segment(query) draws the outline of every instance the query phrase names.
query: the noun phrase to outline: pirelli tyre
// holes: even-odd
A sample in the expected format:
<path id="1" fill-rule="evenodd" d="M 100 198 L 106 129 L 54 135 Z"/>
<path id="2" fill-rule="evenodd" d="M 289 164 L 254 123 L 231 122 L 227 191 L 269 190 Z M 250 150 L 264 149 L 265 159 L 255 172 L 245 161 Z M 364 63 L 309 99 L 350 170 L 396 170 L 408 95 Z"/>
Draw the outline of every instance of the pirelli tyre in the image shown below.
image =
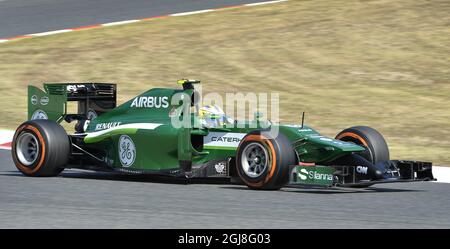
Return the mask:
<path id="1" fill-rule="evenodd" d="M 337 134 L 336 139 L 339 140 L 350 142 L 357 144 L 366 148 L 365 152 L 357 153 L 373 164 L 376 164 L 380 162 L 388 161 L 390 159 L 388 146 L 385 140 L 381 134 L 373 128 L 365 126 L 355 126 L 344 130 Z"/>
<path id="2" fill-rule="evenodd" d="M 70 141 L 64 128 L 54 121 L 46 120 L 32 120 L 22 123 L 17 129 L 14 136 L 12 146 L 12 155 L 14 163 L 20 172 L 27 176 L 56 176 L 63 170 L 63 166 L 67 163 L 70 152 Z"/>
<path id="3" fill-rule="evenodd" d="M 296 155 L 290 142 L 283 134 L 279 133 L 276 136 L 270 132 L 266 131 L 252 131 L 243 138 L 238 146 L 236 158 L 236 170 L 240 178 L 250 189 L 275 190 L 279 189 L 288 183 L 289 179 L 289 166 L 297 163 Z"/>

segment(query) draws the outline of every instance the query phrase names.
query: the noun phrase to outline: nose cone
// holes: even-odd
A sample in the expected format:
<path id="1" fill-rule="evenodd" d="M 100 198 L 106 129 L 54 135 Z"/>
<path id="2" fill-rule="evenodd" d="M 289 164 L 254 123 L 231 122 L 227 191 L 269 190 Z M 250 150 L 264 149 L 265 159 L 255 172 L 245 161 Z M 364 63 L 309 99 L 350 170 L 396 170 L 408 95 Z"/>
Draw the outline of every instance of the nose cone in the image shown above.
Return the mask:
<path id="1" fill-rule="evenodd" d="M 377 180 L 386 178 L 385 177 L 385 176 L 382 171 L 381 171 L 378 169 L 377 169 L 373 172 L 373 177 Z"/>

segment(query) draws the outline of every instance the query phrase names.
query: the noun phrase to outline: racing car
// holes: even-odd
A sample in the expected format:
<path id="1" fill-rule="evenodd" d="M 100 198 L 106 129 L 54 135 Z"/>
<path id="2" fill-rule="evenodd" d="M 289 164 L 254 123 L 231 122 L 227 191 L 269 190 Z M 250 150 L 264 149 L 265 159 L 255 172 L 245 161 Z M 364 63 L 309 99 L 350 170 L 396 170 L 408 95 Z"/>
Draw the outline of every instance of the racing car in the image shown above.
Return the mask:
<path id="1" fill-rule="evenodd" d="M 114 172 L 122 174 L 147 174 L 189 178 L 222 178 L 234 183 L 246 184 L 250 189 L 276 190 L 286 186 L 355 187 L 366 187 L 379 183 L 422 181 L 434 180 L 431 162 L 400 160 L 390 160 L 389 151 L 386 141 L 378 131 L 366 126 L 356 126 L 345 129 L 332 138 L 324 136 L 314 129 L 304 124 L 304 114 L 301 124 L 280 124 L 261 119 L 257 114 L 253 120 L 233 120 L 215 106 L 198 107 L 199 92 L 195 89 L 200 80 L 179 80 L 180 88 L 152 88 L 117 107 L 117 85 L 109 83 L 44 83 L 44 91 L 34 86 L 28 86 L 28 120 L 17 128 L 12 142 L 12 158 L 18 170 L 27 176 L 56 176 L 67 168 Z M 68 134 L 61 124 L 63 121 L 69 123 L 76 122 L 74 131 Z M 75 114 L 68 113 L 68 104 L 77 103 L 78 110 Z M 174 125 L 174 121 L 187 120 L 188 125 Z"/>

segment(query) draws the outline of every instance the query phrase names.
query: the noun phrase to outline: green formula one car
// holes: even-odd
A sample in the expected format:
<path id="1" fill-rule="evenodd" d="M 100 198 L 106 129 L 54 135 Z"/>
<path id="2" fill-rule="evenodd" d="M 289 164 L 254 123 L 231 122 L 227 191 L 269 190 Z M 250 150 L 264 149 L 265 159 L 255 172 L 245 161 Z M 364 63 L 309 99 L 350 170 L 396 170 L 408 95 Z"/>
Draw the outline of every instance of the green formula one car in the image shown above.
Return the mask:
<path id="1" fill-rule="evenodd" d="M 428 162 L 390 160 L 388 147 L 382 135 L 373 128 L 362 126 L 352 127 L 339 132 L 335 138 L 329 138 L 321 135 L 314 129 L 305 125 L 289 125 L 273 124 L 257 117 L 253 120 L 236 121 L 223 114 L 220 109 L 213 106 L 199 108 L 197 102 L 199 95 L 194 86 L 200 81 L 180 80 L 180 89 L 157 88 L 149 90 L 116 107 L 116 85 L 105 83 L 66 83 L 44 84 L 44 91 L 32 86 L 28 87 L 28 120 L 17 128 L 12 145 L 12 157 L 17 168 L 26 176 L 57 176 L 64 168 L 76 168 L 101 171 L 110 171 L 125 174 L 148 174 L 190 178 L 218 177 L 242 183 L 253 189 L 275 190 L 285 186 L 302 186 L 307 185 L 329 187 L 335 186 L 348 187 L 364 187 L 379 183 L 435 180 L 432 174 L 432 164 Z M 74 133 L 68 135 L 61 125 L 61 121 L 76 122 Z M 71 100 L 78 104 L 78 114 L 67 114 L 67 106 Z M 180 121 L 176 126 L 173 121 Z"/>

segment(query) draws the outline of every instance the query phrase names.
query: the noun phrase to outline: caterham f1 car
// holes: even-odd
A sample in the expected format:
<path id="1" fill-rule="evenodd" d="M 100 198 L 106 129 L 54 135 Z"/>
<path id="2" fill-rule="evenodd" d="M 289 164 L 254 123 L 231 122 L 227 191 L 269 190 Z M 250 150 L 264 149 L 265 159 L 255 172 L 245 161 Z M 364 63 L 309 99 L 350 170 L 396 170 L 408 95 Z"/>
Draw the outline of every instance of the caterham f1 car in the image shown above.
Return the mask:
<path id="1" fill-rule="evenodd" d="M 17 168 L 26 176 L 56 176 L 66 168 L 75 168 L 102 171 L 109 171 L 125 174 L 148 174 L 190 178 L 220 177 L 238 183 L 242 183 L 253 189 L 277 190 L 285 186 L 365 187 L 378 183 L 421 181 L 435 180 L 432 174 L 432 163 L 427 162 L 400 160 L 390 160 L 388 147 L 382 135 L 374 129 L 366 126 L 355 126 L 339 132 L 335 138 L 324 137 L 306 124 L 284 125 L 262 120 L 256 116 L 253 120 L 235 121 L 213 106 L 208 106 L 204 109 L 198 107 L 199 94 L 195 86 L 200 81 L 192 80 L 179 80 L 180 89 L 162 88 L 151 89 L 116 107 L 116 85 L 107 83 L 62 83 L 44 84 L 44 91 L 30 85 L 28 89 L 28 120 L 17 128 L 12 142 L 12 157 Z M 59 124 L 63 121 L 70 123 L 76 121 L 75 131 L 70 134 Z M 67 106 L 71 100 L 78 104 L 77 114 L 69 114 Z M 187 120 L 191 125 L 174 125 L 173 120 Z"/>

